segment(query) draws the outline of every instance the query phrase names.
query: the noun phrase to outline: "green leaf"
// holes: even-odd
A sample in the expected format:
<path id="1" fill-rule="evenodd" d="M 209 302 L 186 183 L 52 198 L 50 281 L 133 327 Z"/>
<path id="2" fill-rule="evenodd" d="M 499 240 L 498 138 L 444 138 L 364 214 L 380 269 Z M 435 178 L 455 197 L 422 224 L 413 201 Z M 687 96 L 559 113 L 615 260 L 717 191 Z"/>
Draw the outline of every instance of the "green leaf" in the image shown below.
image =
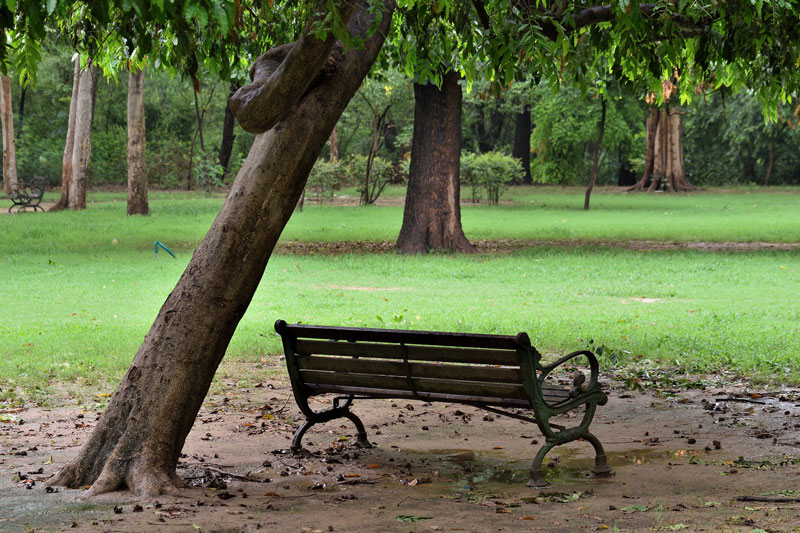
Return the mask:
<path id="1" fill-rule="evenodd" d="M 57 4 L 57 0 L 48 0 L 47 3 L 47 13 L 48 15 L 52 14 L 55 10 Z M 7 5 L 11 2 L 15 2 L 15 0 L 7 0 Z M 10 9 L 12 9 L 13 10 L 14 9 L 10 7 Z"/>
<path id="2" fill-rule="evenodd" d="M 628 513 L 637 512 L 645 512 L 649 510 L 647 506 L 639 504 L 635 504 L 635 505 L 628 506 L 621 509 L 624 512 L 630 512 Z"/>

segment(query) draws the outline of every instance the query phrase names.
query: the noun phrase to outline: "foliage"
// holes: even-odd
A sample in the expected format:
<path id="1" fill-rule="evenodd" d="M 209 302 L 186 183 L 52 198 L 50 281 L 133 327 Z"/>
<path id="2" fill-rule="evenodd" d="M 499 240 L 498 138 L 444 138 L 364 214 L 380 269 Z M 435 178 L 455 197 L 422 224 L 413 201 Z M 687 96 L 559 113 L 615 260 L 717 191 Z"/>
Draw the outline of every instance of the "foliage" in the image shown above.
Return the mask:
<path id="1" fill-rule="evenodd" d="M 535 182 L 570 185 L 584 183 L 588 178 L 592 165 L 591 155 L 592 147 L 597 138 L 600 109 L 599 100 L 582 95 L 577 89 L 562 85 L 556 92 L 549 86 L 538 86 L 534 92 L 534 101 L 532 105 L 532 120 L 536 124 L 532 137 L 532 147 L 536 154 L 531 163 L 531 171 Z M 598 175 L 598 184 L 615 183 L 620 164 L 629 163 L 638 150 L 644 150 L 643 112 L 636 99 L 619 94 L 614 98 L 608 93 L 605 132 L 601 149 L 601 163 Z M 634 145 L 634 140 L 642 139 L 638 146 Z"/>
<path id="2" fill-rule="evenodd" d="M 766 177 L 771 144 L 774 160 L 770 184 L 800 184 L 800 175 L 796 172 L 800 165 L 800 135 L 795 116 L 786 112 L 786 107 L 781 107 L 778 122 L 768 123 L 763 120 L 760 106 L 752 93 L 743 92 L 733 95 L 711 94 L 687 110 L 685 125 L 685 146 L 686 168 L 690 172 L 693 183 L 701 185 L 715 185 L 763 183 Z"/>
<path id="3" fill-rule="evenodd" d="M 343 164 L 337 162 L 333 163 L 325 160 L 319 159 L 315 164 L 309 176 L 307 183 L 307 187 L 319 203 L 332 200 L 335 192 L 340 188 L 345 177 L 345 168 Z"/>
<path id="4" fill-rule="evenodd" d="M 224 170 L 215 157 L 208 154 L 200 153 L 194 155 L 192 165 L 192 171 L 195 184 L 202 188 L 208 195 L 216 188 L 224 186 Z"/>

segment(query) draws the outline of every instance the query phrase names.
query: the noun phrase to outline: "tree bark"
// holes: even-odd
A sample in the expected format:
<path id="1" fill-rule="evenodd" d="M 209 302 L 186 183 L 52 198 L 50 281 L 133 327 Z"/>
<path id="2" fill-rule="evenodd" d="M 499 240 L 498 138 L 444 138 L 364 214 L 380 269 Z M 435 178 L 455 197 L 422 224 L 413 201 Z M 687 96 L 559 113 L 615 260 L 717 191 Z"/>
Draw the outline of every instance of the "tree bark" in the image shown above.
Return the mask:
<path id="1" fill-rule="evenodd" d="M 3 172 L 3 192 L 7 194 L 18 191 L 18 181 L 16 161 L 16 154 L 14 136 L 13 111 L 11 96 L 11 85 L 9 75 L 0 76 L 0 118 L 2 122 Z"/>
<path id="2" fill-rule="evenodd" d="M 72 162 L 74 146 L 75 127 L 80 79 L 80 58 L 76 57 L 74 64 L 73 83 L 72 92 L 69 109 L 68 126 L 67 130 L 64 153 L 62 159 L 62 175 L 61 196 L 57 203 L 48 210 L 50 211 L 58 211 L 67 208 L 69 201 L 69 192 L 73 174 L 72 169 Z"/>
<path id="3" fill-rule="evenodd" d="M 530 150 L 531 118 L 530 107 L 526 104 L 521 112 L 516 114 L 515 121 L 515 126 L 514 139 L 512 151 L 512 156 L 520 161 L 522 165 L 524 173 L 522 183 L 528 185 L 533 183 L 530 167 Z"/>
<path id="4" fill-rule="evenodd" d="M 22 131 L 24 126 L 25 106 L 26 101 L 27 87 L 28 89 L 27 83 L 29 79 L 27 73 L 24 76 L 23 81 L 20 88 L 19 109 L 19 127 L 20 135 L 22 135 Z"/>
<path id="5" fill-rule="evenodd" d="M 776 134 L 775 133 L 775 128 L 773 127 L 769 140 L 768 149 L 768 155 L 765 172 L 763 183 L 764 186 L 769 186 L 774 166 L 774 151 Z"/>
<path id="6" fill-rule="evenodd" d="M 127 148 L 128 191 L 127 202 L 127 215 L 145 215 L 149 214 L 147 187 L 147 177 L 145 151 L 145 141 L 146 137 L 143 88 L 144 74 L 144 69 L 137 69 L 129 73 L 127 112 L 128 139 Z"/>
<path id="7" fill-rule="evenodd" d="M 403 222 L 397 243 L 397 251 L 406 254 L 421 253 L 431 250 L 444 250 L 470 253 L 474 249 L 465 236 L 461 225 L 460 204 L 459 159 L 460 159 L 462 95 L 457 72 L 449 72 L 443 78 L 441 90 L 432 84 L 414 84 L 415 102 L 414 125 L 412 140 L 412 149 Z"/>
<path id="8" fill-rule="evenodd" d="M 96 84 L 96 70 L 90 61 L 86 68 L 80 72 L 80 77 L 76 107 L 72 160 L 71 164 L 72 178 L 69 185 L 68 208 L 75 210 L 86 209 L 86 194 L 88 182 L 88 172 L 91 153 L 91 135 L 94 106 L 94 99 Z"/>
<path id="9" fill-rule="evenodd" d="M 75 459 L 59 471 L 50 484 L 78 487 L 92 484 L 88 496 L 125 488 L 140 496 L 175 492 L 183 483 L 174 472 L 184 443 L 239 320 L 245 312 L 260 281 L 272 251 L 297 202 L 310 171 L 338 119 L 373 64 L 388 31 L 394 4 L 392 0 L 386 0 L 383 18 L 375 33 L 366 34 L 374 27 L 365 2 L 352 17 L 347 13 L 351 32 L 365 40 L 364 48 L 331 54 L 333 37 L 328 47 L 313 46 L 299 52 L 283 68 L 291 70 L 315 69 L 308 77 L 321 74 L 312 87 L 302 88 L 302 97 L 283 101 L 290 109 L 272 111 L 283 118 L 258 134 L 221 210 L 159 314 L 91 436 Z M 236 118 L 260 111 L 241 101 Z M 247 90 L 259 92 L 255 85 L 269 83 L 269 79 L 257 78 Z M 319 71 L 325 60 L 329 59 L 330 69 Z M 282 87 L 290 93 L 296 87 Z"/>
<path id="10" fill-rule="evenodd" d="M 228 167 L 233 149 L 235 138 L 234 130 L 235 126 L 235 117 L 229 105 L 230 99 L 239 87 L 238 83 L 232 81 L 230 85 L 230 92 L 228 100 L 228 104 L 226 104 L 225 111 L 222 134 L 222 138 L 220 146 L 218 159 L 220 165 L 223 169 L 223 173 L 227 175 L 228 171 Z"/>
<path id="11" fill-rule="evenodd" d="M 329 155 L 329 162 L 334 163 L 338 162 L 339 158 L 339 149 L 338 134 L 337 127 L 334 127 L 329 137 L 329 144 L 330 148 Z"/>
<path id="12" fill-rule="evenodd" d="M 603 95 L 601 97 L 601 115 L 598 130 L 598 136 L 593 148 L 593 161 L 590 179 L 585 195 L 584 210 L 589 210 L 591 194 L 596 181 L 599 163 L 599 154 L 604 134 L 606 114 L 606 101 Z"/>
<path id="13" fill-rule="evenodd" d="M 677 192 L 691 191 L 697 188 L 688 181 L 685 173 L 681 113 L 677 106 L 672 107 L 665 105 L 661 109 L 651 108 L 647 118 L 646 127 L 646 144 L 645 166 L 642 178 L 626 191 L 651 191 L 660 189 L 664 185 L 668 191 Z"/>

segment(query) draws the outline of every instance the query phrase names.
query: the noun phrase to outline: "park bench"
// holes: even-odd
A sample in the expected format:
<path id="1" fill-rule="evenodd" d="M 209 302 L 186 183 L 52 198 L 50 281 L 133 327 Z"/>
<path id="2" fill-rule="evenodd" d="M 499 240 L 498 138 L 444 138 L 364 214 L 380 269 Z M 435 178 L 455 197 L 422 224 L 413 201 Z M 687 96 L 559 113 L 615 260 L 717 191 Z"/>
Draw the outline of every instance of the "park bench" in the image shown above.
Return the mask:
<path id="1" fill-rule="evenodd" d="M 32 207 L 35 212 L 38 208 L 43 211 L 45 210 L 39 205 L 43 197 L 46 181 L 46 177 L 42 176 L 36 176 L 28 183 L 21 183 L 16 191 L 8 195 L 8 198 L 12 200 L 12 205 L 8 210 L 9 214 L 16 206 L 19 212 Z"/>
<path id="2" fill-rule="evenodd" d="M 599 365 L 593 353 L 579 350 L 543 366 L 540 353 L 532 346 L 526 332 L 515 336 L 316 326 L 290 323 L 278 319 L 274 329 L 281 335 L 294 397 L 306 420 L 295 432 L 290 449 L 294 454 L 302 450 L 302 438 L 311 426 L 340 418 L 347 418 L 355 425 L 358 445 L 370 447 L 364 424 L 350 409 L 354 399 L 403 399 L 467 404 L 498 414 L 537 424 L 546 440 L 533 460 L 528 487 L 547 487 L 541 468 L 545 455 L 555 446 L 582 439 L 591 443 L 595 451 L 595 475 L 611 474 L 602 445 L 589 429 L 597 406 L 606 404 L 607 397 L 598 384 Z M 547 385 L 547 378 L 556 368 L 581 356 L 589 363 L 590 377 L 587 383 L 583 373 L 575 372 L 571 386 Z M 341 395 L 334 398 L 332 408 L 315 412 L 309 405 L 309 397 L 329 393 Z M 568 414 L 583 407 L 573 428 L 551 423 L 551 417 Z M 526 416 L 523 410 L 533 411 L 533 416 Z"/>

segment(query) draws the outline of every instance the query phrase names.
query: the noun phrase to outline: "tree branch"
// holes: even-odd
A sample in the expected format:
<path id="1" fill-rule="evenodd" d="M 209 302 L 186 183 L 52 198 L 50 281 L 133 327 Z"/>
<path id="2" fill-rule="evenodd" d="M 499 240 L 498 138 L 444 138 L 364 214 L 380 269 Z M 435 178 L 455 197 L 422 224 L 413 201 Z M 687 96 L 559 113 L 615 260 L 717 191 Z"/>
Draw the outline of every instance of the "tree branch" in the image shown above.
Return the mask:
<path id="1" fill-rule="evenodd" d="M 307 25 L 302 36 L 297 41 L 271 49 L 257 59 L 250 70 L 252 83 L 240 88 L 231 99 L 230 108 L 244 129 L 253 133 L 261 133 L 270 129 L 287 115 L 291 108 L 303 95 L 328 58 L 336 41 L 335 35 L 329 31 L 326 40 L 319 40 L 311 32 L 313 25 L 324 18 L 326 2 L 321 0 L 317 7 L 317 13 Z M 340 3 L 340 13 L 343 21 L 349 21 L 355 6 L 354 0 L 345 0 Z"/>

